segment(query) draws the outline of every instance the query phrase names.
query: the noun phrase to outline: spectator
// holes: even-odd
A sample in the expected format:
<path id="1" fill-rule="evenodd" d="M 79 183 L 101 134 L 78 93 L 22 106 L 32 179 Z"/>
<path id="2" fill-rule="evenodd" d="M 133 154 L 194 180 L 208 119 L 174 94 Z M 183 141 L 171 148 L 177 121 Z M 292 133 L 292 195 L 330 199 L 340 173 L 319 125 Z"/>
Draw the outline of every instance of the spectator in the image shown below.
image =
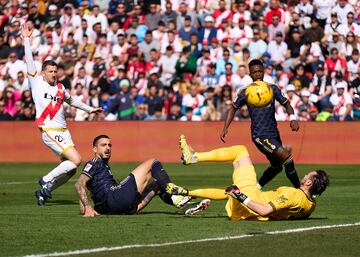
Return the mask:
<path id="1" fill-rule="evenodd" d="M 204 96 L 199 93 L 197 88 L 196 85 L 190 85 L 189 89 L 189 93 L 184 95 L 183 99 L 182 100 L 182 113 L 184 114 L 186 113 L 186 109 L 187 107 L 191 107 L 191 113 L 200 117 L 202 113 L 202 107 L 204 106 L 204 102 L 205 100 Z"/>
<path id="2" fill-rule="evenodd" d="M 29 7 L 30 7 L 29 11 L 28 20 L 33 22 L 34 25 L 36 29 L 41 30 L 39 31 L 44 32 L 46 19 L 44 15 L 40 14 L 36 3 L 32 2 L 34 3 L 30 3 Z"/>
<path id="3" fill-rule="evenodd" d="M 295 86 L 298 91 L 302 90 L 304 88 L 309 88 L 310 84 L 310 80 L 309 79 L 305 74 L 305 66 L 302 64 L 300 64 L 296 66 L 296 67 L 294 75 L 290 78 L 289 82 Z"/>
<path id="4" fill-rule="evenodd" d="M 53 40 L 52 32 L 49 31 L 45 33 L 45 37 L 46 39 L 45 44 L 41 44 L 38 50 L 40 52 L 38 52 L 41 62 L 43 62 L 47 60 L 51 60 L 55 61 L 59 58 L 60 50 L 60 46 L 58 43 L 54 43 Z"/>
<path id="5" fill-rule="evenodd" d="M 179 15 L 177 16 L 176 25 L 177 29 L 179 29 L 183 27 L 185 27 L 186 19 L 186 18 L 191 21 L 191 25 L 194 27 L 196 27 L 198 26 L 197 17 L 196 13 L 190 9 L 187 3 L 183 1 L 182 1 L 179 6 L 178 11 Z"/>
<path id="6" fill-rule="evenodd" d="M 238 65 L 237 64 L 234 59 L 230 56 L 230 52 L 227 48 L 223 50 L 222 59 L 217 58 L 216 70 L 216 74 L 220 75 L 225 74 L 225 67 L 226 63 L 231 63 L 232 67 L 232 72 L 235 73 L 236 73 Z"/>
<path id="7" fill-rule="evenodd" d="M 268 52 L 271 56 L 271 60 L 274 65 L 280 64 L 285 61 L 285 57 L 288 49 L 287 45 L 283 40 L 283 35 L 281 32 L 277 32 L 275 36 L 275 40 L 269 42 L 268 48 L 267 50 Z"/>
<path id="8" fill-rule="evenodd" d="M 10 76 L 11 79 L 16 80 L 17 78 L 17 73 L 21 71 L 26 72 L 26 67 L 25 63 L 21 60 L 17 59 L 17 56 L 15 52 L 11 52 L 9 55 L 9 57 L 8 61 L 5 65 L 5 69 L 3 71 L 3 76 L 7 75 Z"/>
<path id="9" fill-rule="evenodd" d="M 312 3 L 312 4 L 316 11 L 315 16 L 315 17 L 318 21 L 320 26 L 323 28 L 324 28 L 327 22 L 328 17 L 331 12 L 331 9 L 333 5 L 334 0 L 314 0 Z"/>
<path id="10" fill-rule="evenodd" d="M 54 28 L 57 23 L 59 22 L 60 18 L 59 14 L 58 13 L 58 7 L 54 4 L 50 4 L 48 8 L 48 14 L 45 16 L 46 24 L 52 28 Z"/>
<path id="11" fill-rule="evenodd" d="M 166 53 L 160 57 L 160 59 L 158 63 L 160 67 L 161 71 L 161 75 L 160 80 L 165 86 L 169 86 L 175 75 L 176 69 L 175 71 L 175 66 L 177 62 L 178 58 L 174 52 L 174 49 L 169 44 L 166 49 Z"/>
<path id="12" fill-rule="evenodd" d="M 107 118 L 111 120 L 114 116 L 117 117 L 117 120 L 134 120 L 135 118 L 135 111 L 136 111 L 132 97 L 129 89 L 130 87 L 130 82 L 127 78 L 123 79 L 119 82 L 120 92 L 120 94 L 115 97 L 111 102 L 111 104 L 108 109 L 107 112 Z"/>
<path id="13" fill-rule="evenodd" d="M 232 42 L 237 43 L 245 47 L 247 47 L 251 41 L 253 37 L 253 32 L 251 27 L 245 24 L 245 20 L 244 17 L 240 17 L 238 21 L 238 26 L 234 26 L 232 30 L 230 32 L 230 37 L 232 41 Z"/>
<path id="14" fill-rule="evenodd" d="M 301 60 L 300 55 L 300 50 L 303 43 L 302 38 L 301 40 L 300 30 L 296 28 L 297 29 L 293 29 L 290 38 L 287 43 L 288 46 L 288 50 L 286 54 L 286 60 L 283 64 L 285 71 L 289 71 L 299 64 Z"/>
<path id="15" fill-rule="evenodd" d="M 162 107 L 161 106 L 157 106 L 155 110 L 153 115 L 146 118 L 145 120 L 152 121 L 162 121 L 166 120 L 166 116 L 164 115 L 162 111 Z"/>
<path id="16" fill-rule="evenodd" d="M 123 28 L 125 23 L 128 18 L 128 15 L 126 13 L 125 4 L 121 2 L 117 4 L 116 11 L 115 15 L 109 20 L 110 23 L 115 22 L 117 22 L 118 23 L 120 28 Z"/>
<path id="17" fill-rule="evenodd" d="M 184 25 L 180 28 L 179 33 L 179 38 L 184 41 L 185 41 L 184 44 L 190 42 L 190 36 L 193 34 L 197 34 L 198 32 L 194 26 L 192 24 L 191 17 L 192 16 L 188 15 L 186 17 L 185 15 L 185 20 Z"/>
<path id="18" fill-rule="evenodd" d="M 4 112 L 7 113 L 13 117 L 14 116 L 17 114 L 18 110 L 15 105 L 16 101 L 20 100 L 21 97 L 19 92 L 15 90 L 15 89 L 13 86 L 9 85 L 4 90 L 3 95 L 4 105 Z"/>
<path id="19" fill-rule="evenodd" d="M 345 91 L 346 87 L 347 87 L 346 82 L 340 82 L 336 84 L 336 92 L 330 97 L 330 101 L 333 106 L 334 106 L 333 113 L 335 120 L 340 121 L 348 121 L 352 120 L 352 108 L 353 102 L 351 97 L 349 93 Z"/>
<path id="20" fill-rule="evenodd" d="M 313 102 L 315 102 L 319 110 L 323 110 L 323 106 L 328 105 L 330 104 L 329 99 L 332 92 L 332 89 L 330 77 L 326 76 L 325 73 L 325 68 L 323 63 L 319 63 L 317 66 L 315 75 L 314 75 L 311 83 L 310 84 L 309 90 L 312 94 L 316 96 L 314 100 L 317 100 Z"/>
<path id="21" fill-rule="evenodd" d="M 248 48 L 250 52 L 250 58 L 253 59 L 257 59 L 261 58 L 261 57 L 267 49 L 267 45 L 265 41 L 260 38 L 260 32 L 258 28 L 255 28 L 253 31 L 253 38 L 248 47 Z"/>
<path id="22" fill-rule="evenodd" d="M 176 21 L 177 19 L 177 13 L 172 8 L 172 1 L 167 0 L 165 6 L 165 10 L 161 18 L 161 19 L 165 24 L 166 26 L 169 22 L 170 21 Z"/>
<path id="23" fill-rule="evenodd" d="M 337 13 L 332 12 L 330 18 L 330 22 L 328 22 L 325 26 L 324 32 L 324 36 L 323 41 L 332 41 L 332 34 L 335 32 L 340 33 L 340 30 L 338 30 L 342 27 L 340 27 L 341 23 L 339 22 Z"/>
<path id="24" fill-rule="evenodd" d="M 270 42 L 274 40 L 275 40 L 276 34 L 286 35 L 285 34 L 285 29 L 284 24 L 280 22 L 280 17 L 279 15 L 275 13 L 272 17 L 271 20 L 271 24 L 269 25 L 268 32 L 269 33 L 268 37 L 268 41 Z"/>
<path id="25" fill-rule="evenodd" d="M 340 49 L 341 55 L 341 56 L 347 60 L 351 60 L 350 59 L 352 56 L 354 50 L 357 50 L 357 52 L 360 48 L 360 42 L 359 44 L 356 40 L 355 34 L 354 33 L 350 31 L 346 36 L 345 43 L 341 46 L 344 46 Z"/>
<path id="26" fill-rule="evenodd" d="M 161 19 L 161 15 L 157 10 L 157 5 L 154 3 L 150 3 L 150 8 L 149 6 L 150 11 L 146 16 L 145 20 L 145 24 L 151 32 L 156 29 L 158 24 Z"/>
<path id="27" fill-rule="evenodd" d="M 145 104 L 140 104 L 136 106 L 135 120 L 146 120 L 150 117 L 149 116 L 147 113 L 147 105 Z"/>
<path id="28" fill-rule="evenodd" d="M 291 105 L 294 109 L 295 113 L 296 116 L 298 113 L 299 106 L 301 102 L 300 98 L 296 93 L 296 89 L 294 85 L 292 84 L 288 84 L 285 89 L 286 93 L 286 95 L 288 99 L 289 100 Z"/>
<path id="29" fill-rule="evenodd" d="M 163 106 L 163 100 L 158 94 L 158 90 L 155 84 L 149 86 L 149 94 L 146 98 L 145 96 L 145 103 L 148 107 L 148 113 L 151 117 L 154 114 L 156 109 Z"/>
<path id="30" fill-rule="evenodd" d="M 339 54 L 339 50 L 336 48 L 332 48 L 330 52 L 331 55 L 325 61 L 327 69 L 329 75 L 332 76 L 338 71 L 339 71 L 343 74 L 345 73 L 347 66 L 346 60 L 340 57 Z"/>
<path id="31" fill-rule="evenodd" d="M 5 112 L 5 101 L 1 99 L 0 100 L 0 121 L 8 121 L 13 120 L 13 118 L 9 113 Z"/>
<path id="32" fill-rule="evenodd" d="M 216 38 L 217 36 L 217 31 L 215 27 L 214 26 L 214 20 L 212 16 L 208 15 L 209 16 L 206 16 L 204 20 L 205 22 L 205 26 L 200 29 L 199 32 L 199 38 L 198 36 L 199 43 L 203 44 L 204 45 L 210 45 L 211 43 L 212 38 Z"/>
<path id="33" fill-rule="evenodd" d="M 178 120 L 183 121 L 201 121 L 201 117 L 197 115 L 194 115 L 193 112 L 193 108 L 191 107 L 186 107 L 185 110 L 185 115 L 184 115 Z"/>
<path id="34" fill-rule="evenodd" d="M 357 49 L 353 49 L 352 52 L 350 59 L 347 63 L 347 69 L 349 73 L 349 81 L 354 81 L 357 77 L 358 79 L 358 74 L 360 70 L 360 65 L 359 50 L 360 48 L 355 48 Z"/>
<path id="35" fill-rule="evenodd" d="M 303 45 L 300 48 L 300 61 L 305 64 L 306 68 L 312 72 L 315 71 L 317 65 L 322 57 L 320 45 L 316 42 L 311 42 L 310 38 L 306 38 Z"/>
<path id="36" fill-rule="evenodd" d="M 195 73 L 197 69 L 196 59 L 192 54 L 191 56 L 191 52 L 190 48 L 186 47 L 183 50 L 181 57 L 178 60 L 175 67 L 178 78 L 183 79 L 185 73 L 195 74 Z"/>
<path id="37" fill-rule="evenodd" d="M 27 78 L 25 78 L 25 73 L 23 71 L 19 71 L 17 75 L 17 78 L 13 86 L 14 86 L 15 90 L 19 91 L 17 92 L 22 92 L 29 89 L 29 82 Z"/>
<path id="38" fill-rule="evenodd" d="M 311 21 L 311 27 L 305 30 L 304 35 L 304 37 L 310 39 L 312 43 L 313 42 L 321 42 L 321 41 L 324 36 L 324 29 L 320 26 L 318 21 L 316 18 L 312 18 Z"/>
<path id="39" fill-rule="evenodd" d="M 154 49 L 159 50 L 160 50 L 160 46 L 158 42 L 153 40 L 153 36 L 151 31 L 150 30 L 146 32 L 145 36 L 145 40 L 139 44 L 139 49 L 144 55 L 145 61 L 149 61 L 150 59 L 150 50 Z"/>
<path id="40" fill-rule="evenodd" d="M 271 26 L 270 25 L 272 21 L 272 17 L 275 15 L 277 15 L 280 19 L 281 22 L 283 22 L 285 17 L 284 16 L 284 12 L 282 9 L 278 0 L 270 0 L 269 3 L 269 8 L 265 14 L 265 21 L 267 26 Z"/>

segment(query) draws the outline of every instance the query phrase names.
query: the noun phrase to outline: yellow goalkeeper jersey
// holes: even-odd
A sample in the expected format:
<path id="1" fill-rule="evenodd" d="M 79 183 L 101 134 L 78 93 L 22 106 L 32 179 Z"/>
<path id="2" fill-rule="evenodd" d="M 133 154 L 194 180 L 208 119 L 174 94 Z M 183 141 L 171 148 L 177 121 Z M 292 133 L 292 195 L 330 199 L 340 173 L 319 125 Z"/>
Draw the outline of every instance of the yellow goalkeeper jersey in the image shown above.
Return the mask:
<path id="1" fill-rule="evenodd" d="M 245 219 L 252 220 L 278 220 L 301 219 L 309 217 L 314 210 L 316 204 L 313 200 L 308 198 L 306 194 L 300 189 L 285 187 L 280 187 L 275 190 L 264 192 L 242 192 L 248 195 L 251 199 L 264 204 L 269 203 L 275 211 L 268 216 L 263 217 L 252 211 L 235 199 L 229 197 L 228 201 L 225 208 L 230 219 L 237 220 L 241 220 Z"/>

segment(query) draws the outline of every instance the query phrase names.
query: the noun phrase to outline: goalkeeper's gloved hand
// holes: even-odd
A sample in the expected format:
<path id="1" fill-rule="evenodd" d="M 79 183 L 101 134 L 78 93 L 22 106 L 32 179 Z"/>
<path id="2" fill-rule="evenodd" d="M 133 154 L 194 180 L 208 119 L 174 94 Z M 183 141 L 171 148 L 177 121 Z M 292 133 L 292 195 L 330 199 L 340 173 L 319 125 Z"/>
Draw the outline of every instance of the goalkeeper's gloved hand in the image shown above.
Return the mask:
<path id="1" fill-rule="evenodd" d="M 232 185 L 227 188 L 226 187 L 225 193 L 236 199 L 242 203 L 244 203 L 244 202 L 248 197 L 244 194 L 240 192 L 239 188 L 235 185 L 234 184 Z"/>

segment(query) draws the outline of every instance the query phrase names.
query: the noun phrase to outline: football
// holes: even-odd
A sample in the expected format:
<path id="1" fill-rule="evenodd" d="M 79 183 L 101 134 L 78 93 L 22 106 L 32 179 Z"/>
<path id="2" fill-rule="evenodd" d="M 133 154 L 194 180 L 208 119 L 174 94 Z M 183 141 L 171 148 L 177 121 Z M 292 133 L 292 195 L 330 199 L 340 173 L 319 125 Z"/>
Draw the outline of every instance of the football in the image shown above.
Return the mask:
<path id="1" fill-rule="evenodd" d="M 248 86 L 245 91 L 245 95 L 247 103 L 252 106 L 258 108 L 262 108 L 268 105 L 272 101 L 273 97 L 273 91 L 271 87 L 266 83 L 262 81 L 255 81 Z"/>

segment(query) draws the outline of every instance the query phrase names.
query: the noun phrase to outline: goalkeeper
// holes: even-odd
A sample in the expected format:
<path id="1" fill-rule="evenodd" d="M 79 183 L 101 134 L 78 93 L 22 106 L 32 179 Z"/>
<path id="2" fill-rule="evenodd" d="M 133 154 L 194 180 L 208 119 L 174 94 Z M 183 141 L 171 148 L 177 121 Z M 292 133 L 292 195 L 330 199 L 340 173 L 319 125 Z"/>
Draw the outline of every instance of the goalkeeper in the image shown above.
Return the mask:
<path id="1" fill-rule="evenodd" d="M 217 149 L 207 152 L 197 152 L 193 151 L 186 141 L 185 137 L 181 134 L 180 139 L 180 146 L 182 153 L 182 158 L 188 163 L 204 162 L 208 161 L 217 162 L 221 162 L 232 161 L 234 169 L 233 176 L 233 185 L 225 189 L 200 189 L 188 191 L 188 196 L 206 198 L 217 200 L 227 200 L 225 208 L 229 218 L 233 220 L 276 220 L 303 219 L 309 217 L 316 207 L 315 196 L 321 195 L 329 184 L 329 179 L 325 171 L 321 170 L 312 171 L 305 175 L 301 182 L 300 188 L 296 188 L 283 186 L 271 191 L 261 192 L 256 184 L 256 174 L 246 147 L 241 145 Z M 209 199 L 195 207 L 187 210 L 186 214 L 190 215 L 203 210 L 209 205 Z"/>

